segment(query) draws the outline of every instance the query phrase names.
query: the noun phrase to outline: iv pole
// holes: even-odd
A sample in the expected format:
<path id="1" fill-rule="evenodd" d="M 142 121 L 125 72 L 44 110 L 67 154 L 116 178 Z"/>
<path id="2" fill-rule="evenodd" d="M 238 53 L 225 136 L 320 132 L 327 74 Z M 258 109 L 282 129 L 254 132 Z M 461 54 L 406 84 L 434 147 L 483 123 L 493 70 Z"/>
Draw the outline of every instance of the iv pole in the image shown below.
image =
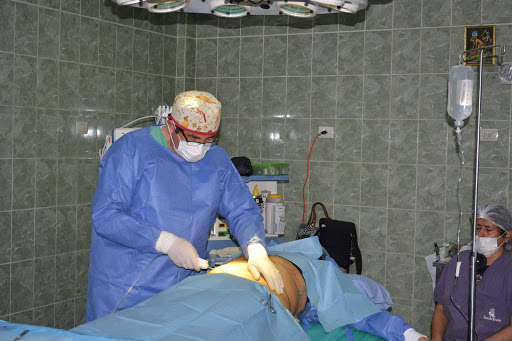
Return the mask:
<path id="1" fill-rule="evenodd" d="M 473 248 L 470 254 L 470 285 L 469 308 L 469 330 L 468 328 L 469 341 L 474 341 L 476 331 L 475 326 L 476 296 L 476 247 L 475 243 L 476 235 L 477 213 L 478 195 L 479 168 L 480 146 L 481 109 L 482 95 L 483 62 L 483 50 L 498 47 L 501 57 L 505 54 L 506 50 L 505 46 L 499 44 L 463 51 L 459 57 L 459 65 L 463 63 L 465 54 L 474 51 L 480 51 L 479 58 L 479 72 L 478 95 L 477 135 L 476 140 L 476 153 L 475 176 L 474 202 L 473 217 L 473 233 L 472 237 L 473 243 Z"/>

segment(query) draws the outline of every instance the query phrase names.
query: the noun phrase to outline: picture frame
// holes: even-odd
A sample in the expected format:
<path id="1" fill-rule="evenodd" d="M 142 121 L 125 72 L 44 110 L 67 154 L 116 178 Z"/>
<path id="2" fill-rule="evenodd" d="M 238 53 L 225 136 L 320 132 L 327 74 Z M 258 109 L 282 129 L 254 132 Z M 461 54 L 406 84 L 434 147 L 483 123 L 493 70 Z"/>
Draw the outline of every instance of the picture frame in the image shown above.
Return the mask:
<path id="1" fill-rule="evenodd" d="M 468 50 L 497 44 L 496 43 L 496 25 L 484 25 L 480 26 L 465 26 L 465 43 L 464 50 Z M 495 48 L 490 48 L 482 51 L 484 51 L 483 65 L 496 65 L 495 56 Z M 480 51 L 473 51 L 467 53 L 464 61 L 465 65 L 479 65 L 479 59 Z"/>

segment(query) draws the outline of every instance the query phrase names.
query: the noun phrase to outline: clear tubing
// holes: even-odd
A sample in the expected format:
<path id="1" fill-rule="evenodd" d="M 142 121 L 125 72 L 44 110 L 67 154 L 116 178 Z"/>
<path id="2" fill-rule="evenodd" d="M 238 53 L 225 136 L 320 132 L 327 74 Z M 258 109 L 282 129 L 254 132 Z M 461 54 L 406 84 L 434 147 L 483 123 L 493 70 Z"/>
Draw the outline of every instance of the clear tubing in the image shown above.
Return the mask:
<path id="1" fill-rule="evenodd" d="M 460 187 L 462 180 L 462 173 L 463 167 L 465 163 L 464 153 L 462 141 L 462 136 L 460 128 L 458 128 L 455 130 L 457 137 L 457 143 L 459 154 L 460 163 L 459 174 L 456 191 L 457 199 L 457 203 L 459 211 L 458 223 L 457 236 L 457 259 L 459 255 L 460 245 L 460 237 L 462 214 L 461 198 Z"/>
<path id="2" fill-rule="evenodd" d="M 159 257 L 165 255 L 163 254 L 158 254 L 152 259 L 140 273 L 138 276 L 127 291 L 123 297 L 120 301 L 116 306 L 112 312 L 112 313 L 116 312 L 119 307 L 126 298 L 136 283 L 143 274 L 155 260 Z"/>

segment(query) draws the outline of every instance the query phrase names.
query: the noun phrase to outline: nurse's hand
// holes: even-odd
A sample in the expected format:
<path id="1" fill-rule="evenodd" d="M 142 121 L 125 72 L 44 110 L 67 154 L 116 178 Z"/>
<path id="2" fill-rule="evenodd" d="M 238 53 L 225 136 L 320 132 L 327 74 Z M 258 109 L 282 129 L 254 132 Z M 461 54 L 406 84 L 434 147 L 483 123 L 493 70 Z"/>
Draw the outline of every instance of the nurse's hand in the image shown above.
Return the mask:
<path id="1" fill-rule="evenodd" d="M 199 258 L 198 254 L 194 246 L 190 242 L 171 233 L 164 231 L 162 231 L 156 244 L 155 249 L 159 252 L 167 254 L 171 260 L 176 266 L 197 271 L 208 268 L 208 263 L 203 259 Z"/>
<path id="2" fill-rule="evenodd" d="M 274 264 L 268 257 L 268 255 L 264 246 L 258 243 L 248 245 L 248 253 L 249 257 L 248 262 L 248 270 L 251 274 L 255 280 L 259 280 L 261 274 L 268 284 L 271 290 L 275 291 L 279 294 L 283 294 L 284 284 L 281 275 L 277 269 Z"/>

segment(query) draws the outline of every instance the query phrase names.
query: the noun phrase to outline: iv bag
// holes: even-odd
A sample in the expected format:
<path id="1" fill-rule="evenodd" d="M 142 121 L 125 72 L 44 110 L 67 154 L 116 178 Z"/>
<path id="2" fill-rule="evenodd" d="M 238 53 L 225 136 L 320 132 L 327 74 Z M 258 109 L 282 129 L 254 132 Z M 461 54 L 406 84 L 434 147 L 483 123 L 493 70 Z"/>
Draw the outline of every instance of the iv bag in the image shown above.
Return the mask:
<path id="1" fill-rule="evenodd" d="M 455 121 L 455 127 L 459 128 L 463 127 L 464 123 L 463 120 L 467 118 L 471 114 L 472 110 L 473 85 L 474 79 L 474 72 L 470 66 L 459 65 L 451 67 L 449 75 L 447 112 Z"/>

